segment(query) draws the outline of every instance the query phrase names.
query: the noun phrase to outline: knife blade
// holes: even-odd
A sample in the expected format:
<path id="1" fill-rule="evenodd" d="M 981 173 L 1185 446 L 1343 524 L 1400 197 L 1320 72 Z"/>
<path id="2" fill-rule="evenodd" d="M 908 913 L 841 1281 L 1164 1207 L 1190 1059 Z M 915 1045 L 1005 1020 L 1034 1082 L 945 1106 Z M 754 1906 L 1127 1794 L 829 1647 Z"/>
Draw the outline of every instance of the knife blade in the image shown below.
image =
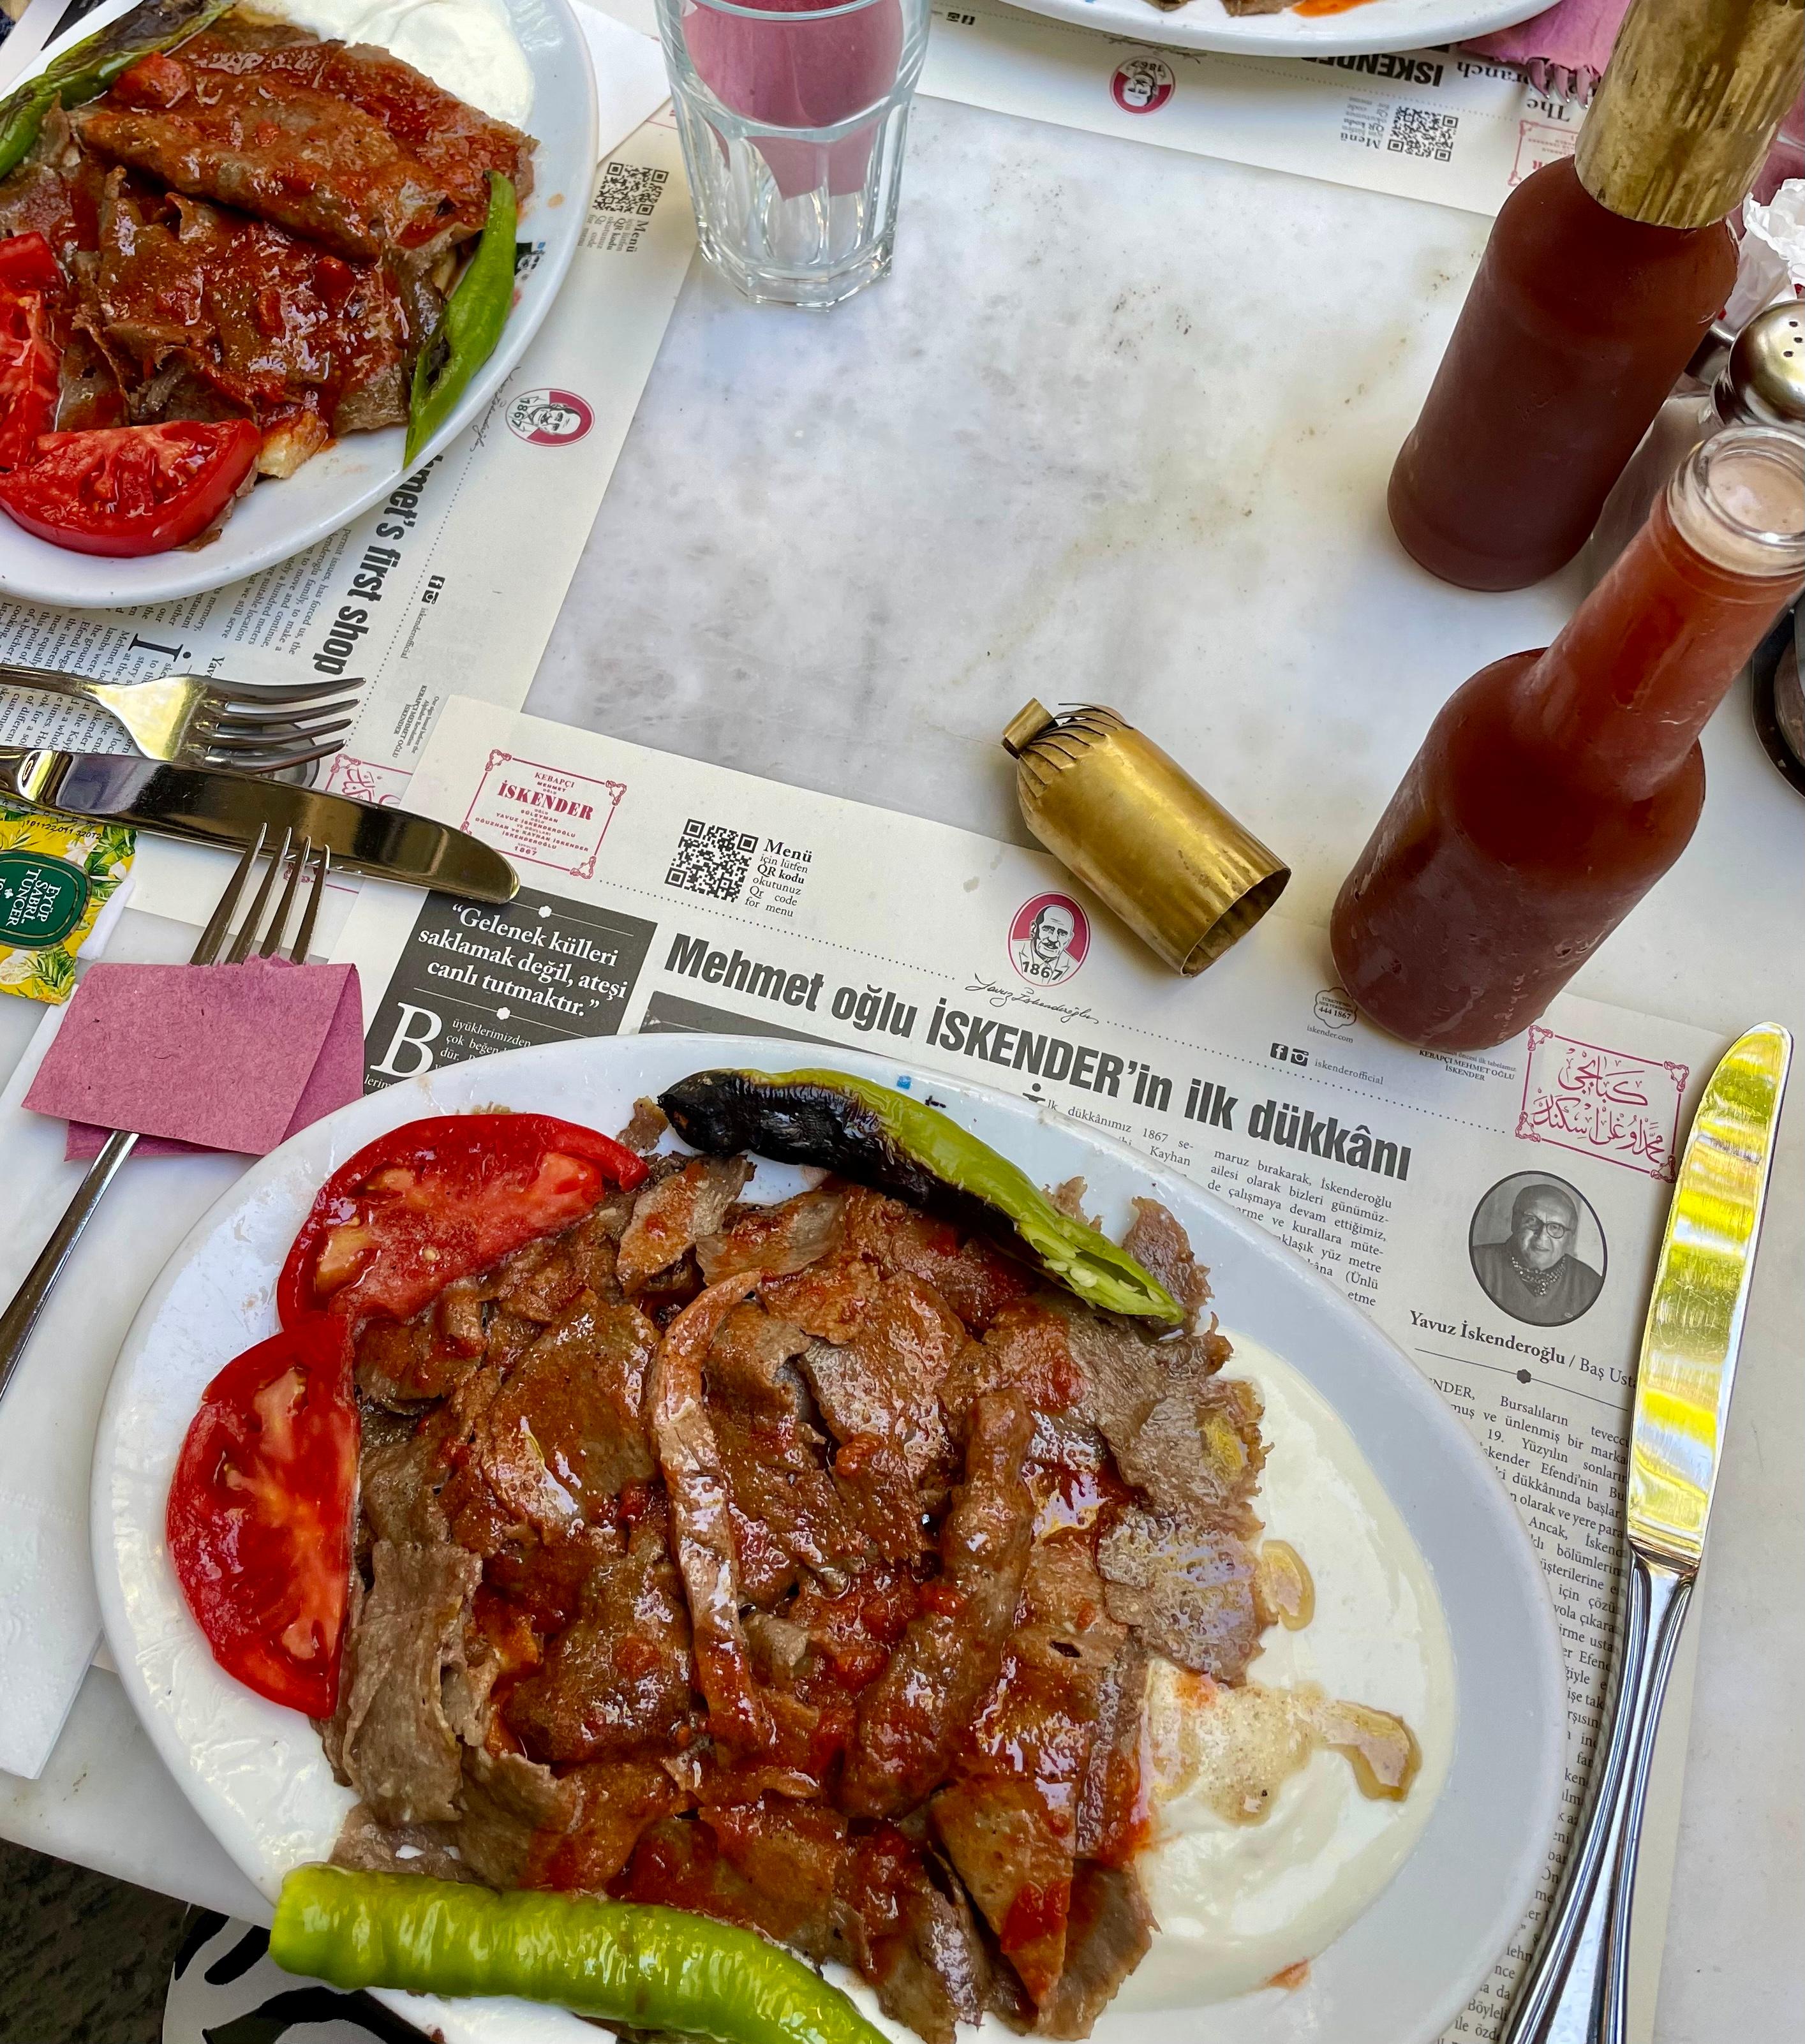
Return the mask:
<path id="1" fill-rule="evenodd" d="M 518 892 L 519 878 L 505 858 L 464 832 L 402 809 L 374 805 L 269 778 L 219 770 L 175 767 L 126 755 L 0 749 L 0 794 L 69 817 L 127 824 L 174 838 L 242 851 L 264 827 L 273 838 L 285 828 L 329 848 L 337 866 L 469 899 L 505 903 Z"/>
<path id="2" fill-rule="evenodd" d="M 1631 1912 L 1641 1827 L 1661 1703 L 1703 1550 L 1792 1046 L 1790 1033 L 1777 1024 L 1761 1024 L 1733 1043 L 1707 1082 L 1680 1160 L 1645 1326 L 1632 1414 L 1626 1483 L 1626 1560 L 1622 1635 L 1590 1808 L 1569 1855 L 1561 1891 L 1515 2001 L 1501 2044 L 1623 2044 L 1626 2032 Z"/>
<path id="3" fill-rule="evenodd" d="M 1658 1261 L 1637 1374 L 1626 1496 L 1626 1532 L 1631 1547 L 1676 1570 L 1697 1571 L 1703 1552 L 1792 1047 L 1788 1031 L 1765 1024 L 1733 1044 L 1709 1079 L 1684 1147 Z"/>

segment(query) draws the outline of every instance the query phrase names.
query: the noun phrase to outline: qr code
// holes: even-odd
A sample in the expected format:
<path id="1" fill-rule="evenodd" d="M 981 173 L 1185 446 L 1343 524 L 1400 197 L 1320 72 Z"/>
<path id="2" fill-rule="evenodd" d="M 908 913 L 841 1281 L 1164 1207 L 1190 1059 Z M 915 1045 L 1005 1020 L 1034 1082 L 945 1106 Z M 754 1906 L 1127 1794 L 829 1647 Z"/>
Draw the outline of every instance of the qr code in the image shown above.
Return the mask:
<path id="1" fill-rule="evenodd" d="M 636 214 L 643 218 L 652 213 L 661 196 L 669 174 L 666 171 L 611 161 L 605 167 L 602 182 L 593 199 L 593 209 L 598 213 Z"/>
<path id="2" fill-rule="evenodd" d="M 755 835 L 740 832 L 728 827 L 692 819 L 685 822 L 680 842 L 666 876 L 666 884 L 731 903 L 739 899 L 758 840 Z"/>
<path id="3" fill-rule="evenodd" d="M 1404 105 L 1395 109 L 1387 148 L 1391 152 L 1444 163 L 1450 161 L 1457 121 L 1456 115 Z"/>

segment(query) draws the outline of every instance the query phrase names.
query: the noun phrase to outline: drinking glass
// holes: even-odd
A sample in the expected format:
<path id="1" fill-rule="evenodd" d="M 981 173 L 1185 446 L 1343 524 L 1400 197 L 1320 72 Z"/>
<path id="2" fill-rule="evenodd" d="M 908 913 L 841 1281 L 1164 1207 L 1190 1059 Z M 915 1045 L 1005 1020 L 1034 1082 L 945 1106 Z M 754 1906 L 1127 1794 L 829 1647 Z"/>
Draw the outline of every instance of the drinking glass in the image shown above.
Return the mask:
<path id="1" fill-rule="evenodd" d="M 831 307 L 885 275 L 890 267 L 908 110 L 926 51 L 929 0 L 854 0 L 821 6 L 806 0 L 657 0 L 659 24 L 704 254 L 750 299 L 801 306 Z"/>

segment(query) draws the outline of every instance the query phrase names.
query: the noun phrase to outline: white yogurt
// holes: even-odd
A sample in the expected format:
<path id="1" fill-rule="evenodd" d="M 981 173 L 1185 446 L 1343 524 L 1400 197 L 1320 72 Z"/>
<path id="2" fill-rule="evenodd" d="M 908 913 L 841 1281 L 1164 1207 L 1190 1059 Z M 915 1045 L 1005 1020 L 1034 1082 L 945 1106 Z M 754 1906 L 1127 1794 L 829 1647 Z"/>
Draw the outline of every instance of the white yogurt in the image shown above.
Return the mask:
<path id="1" fill-rule="evenodd" d="M 1270 1537 L 1288 1541 L 1304 1558 L 1315 1585 L 1312 1621 L 1296 1633 L 1274 1627 L 1249 1670 L 1249 1681 L 1271 1691 L 1313 1684 L 1335 1697 L 1396 1713 L 1411 1728 L 1421 1749 L 1420 1771 L 1402 1801 L 1368 1799 L 1340 1752 L 1316 1749 L 1295 1773 L 1287 1765 L 1286 1742 L 1257 1696 L 1237 1707 L 1231 1691 L 1200 1701 L 1200 1685 L 1158 1663 L 1148 1690 L 1158 1806 L 1156 1840 L 1136 1863 L 1161 1934 L 1112 2006 L 1124 2011 L 1225 1999 L 1264 1986 L 1284 1969 L 1321 1954 L 1377 1896 L 1421 1835 L 1450 1764 L 1455 1731 L 1454 1672 L 1448 1635 L 1428 1567 L 1340 1418 L 1297 1370 L 1238 1335 L 1227 1374 L 1253 1379 L 1265 1397 L 1268 1454 L 1255 1506 Z M 1277 1785 L 1262 1820 L 1239 1823 L 1217 1814 L 1199 1753 L 1208 1750 L 1239 1780 L 1265 1765 Z M 1239 1717 L 1192 1729 L 1192 1778 L 1183 1785 L 1174 1760 L 1185 1743 L 1181 1715 L 1226 1708 Z"/>
<path id="2" fill-rule="evenodd" d="M 533 104 L 533 75 L 501 0 L 255 0 L 258 10 L 324 37 L 383 48 L 474 108 L 525 130 Z"/>

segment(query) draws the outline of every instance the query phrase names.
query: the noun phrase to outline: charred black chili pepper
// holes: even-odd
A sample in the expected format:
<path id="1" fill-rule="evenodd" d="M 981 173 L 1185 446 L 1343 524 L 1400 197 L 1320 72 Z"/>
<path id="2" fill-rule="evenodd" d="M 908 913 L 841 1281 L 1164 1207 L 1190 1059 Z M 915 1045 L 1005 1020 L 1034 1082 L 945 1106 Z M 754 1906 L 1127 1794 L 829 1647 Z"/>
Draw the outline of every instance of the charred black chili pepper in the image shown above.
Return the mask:
<path id="1" fill-rule="evenodd" d="M 1059 1211 L 1019 1168 L 936 1110 L 893 1089 L 831 1070 L 803 1070 L 779 1074 L 720 1069 L 692 1074 L 661 1095 L 659 1104 L 680 1137 L 699 1151 L 722 1156 L 747 1150 L 777 1161 L 829 1168 L 999 1241 L 1089 1304 L 1104 1311 L 1173 1321 L 1182 1317 L 1179 1304 L 1139 1262 L 1096 1230 Z"/>

